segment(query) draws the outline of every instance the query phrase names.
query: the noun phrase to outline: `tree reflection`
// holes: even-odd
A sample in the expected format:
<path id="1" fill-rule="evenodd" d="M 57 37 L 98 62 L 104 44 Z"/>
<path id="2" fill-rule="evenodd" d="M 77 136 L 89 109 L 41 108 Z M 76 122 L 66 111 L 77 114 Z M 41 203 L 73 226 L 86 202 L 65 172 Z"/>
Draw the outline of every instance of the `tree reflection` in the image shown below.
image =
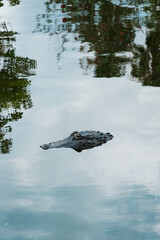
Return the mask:
<path id="1" fill-rule="evenodd" d="M 19 0 L 9 0 L 9 4 L 12 6 L 19 5 L 21 1 Z"/>
<path id="2" fill-rule="evenodd" d="M 159 87 L 160 85 L 160 48 L 159 50 L 160 42 L 160 31 L 151 31 L 148 35 L 146 39 L 146 43 L 147 47 L 146 48 L 142 47 L 139 46 L 135 48 L 136 50 L 135 54 L 135 58 L 132 65 L 132 74 L 133 76 L 138 78 L 142 81 L 143 85 L 155 86 Z"/>
<path id="3" fill-rule="evenodd" d="M 10 7 L 11 6 L 15 6 L 20 4 L 22 2 L 19 0 L 8 0 L 9 2 Z M 4 4 L 3 5 L 3 0 L 0 0 L 0 6 L 1 8 Z"/>
<path id="4" fill-rule="evenodd" d="M 11 126 L 8 124 L 19 119 L 23 117 L 23 109 L 27 109 L 32 107 L 32 103 L 28 87 L 30 82 L 27 77 L 35 74 L 34 70 L 36 67 L 36 61 L 31 59 L 22 57 L 16 56 L 15 49 L 13 45 L 16 40 L 16 33 L 8 29 L 11 27 L 4 22 L 0 24 L 0 84 L 0 153 L 9 153 L 12 145 L 12 139 L 8 137 L 8 132 L 11 132 L 12 130 Z"/>
<path id="5" fill-rule="evenodd" d="M 46 13 L 37 15 L 37 31 L 46 32 L 50 33 L 50 35 L 58 34 L 63 36 L 62 45 L 64 45 L 64 35 L 71 33 L 75 34 L 75 40 L 81 41 L 80 51 L 85 51 L 84 44 L 88 42 L 86 53 L 90 52 L 94 53 L 94 57 L 87 57 L 80 60 L 80 66 L 87 71 L 92 66 L 94 66 L 94 77 L 118 77 L 124 75 L 128 66 L 132 67 L 131 76 L 137 78 L 145 85 L 160 86 L 160 75 L 159 68 L 160 64 L 159 49 L 159 37 L 160 3 L 158 0 L 154 1 L 148 0 L 143 1 L 139 0 L 128 1 L 126 0 L 117 1 L 91 0 L 80 1 L 72 0 L 51 0 L 49 1 L 45 1 L 46 9 Z M 141 38 L 139 44 L 135 43 L 135 37 L 142 33 L 146 39 L 146 44 L 141 43 Z"/>

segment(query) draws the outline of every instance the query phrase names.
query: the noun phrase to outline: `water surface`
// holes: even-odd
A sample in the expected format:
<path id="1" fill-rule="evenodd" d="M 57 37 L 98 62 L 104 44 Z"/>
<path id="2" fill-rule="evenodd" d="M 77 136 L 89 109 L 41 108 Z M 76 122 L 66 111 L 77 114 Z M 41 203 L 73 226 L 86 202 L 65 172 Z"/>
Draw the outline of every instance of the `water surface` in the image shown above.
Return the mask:
<path id="1" fill-rule="evenodd" d="M 105 239 L 119 240 L 124 239 L 158 240 L 160 236 L 160 176 L 160 124 L 160 87 L 160 52 L 159 17 L 160 5 L 159 1 L 90 1 L 33 1 L 29 0 L 17 1 L 7 1 L 1 1 L 0 14 L 0 146 L 0 190 L 1 194 L 0 203 L 0 239 L 6 240 L 41 239 L 49 240 L 54 239 L 58 240 Z M 58 149 L 43 151 L 39 148 L 41 144 L 65 138 L 74 130 L 88 130 L 110 132 L 114 135 L 114 139 L 100 147 L 78 153 L 70 149 Z"/>

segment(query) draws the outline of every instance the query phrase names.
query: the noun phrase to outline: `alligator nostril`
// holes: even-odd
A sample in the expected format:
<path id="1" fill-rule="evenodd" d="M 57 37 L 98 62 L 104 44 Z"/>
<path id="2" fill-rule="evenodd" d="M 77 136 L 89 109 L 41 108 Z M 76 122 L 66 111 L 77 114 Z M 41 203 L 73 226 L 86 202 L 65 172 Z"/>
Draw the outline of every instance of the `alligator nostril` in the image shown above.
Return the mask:
<path id="1" fill-rule="evenodd" d="M 44 144 L 39 147 L 42 148 L 44 150 L 50 149 L 49 148 L 48 144 Z"/>

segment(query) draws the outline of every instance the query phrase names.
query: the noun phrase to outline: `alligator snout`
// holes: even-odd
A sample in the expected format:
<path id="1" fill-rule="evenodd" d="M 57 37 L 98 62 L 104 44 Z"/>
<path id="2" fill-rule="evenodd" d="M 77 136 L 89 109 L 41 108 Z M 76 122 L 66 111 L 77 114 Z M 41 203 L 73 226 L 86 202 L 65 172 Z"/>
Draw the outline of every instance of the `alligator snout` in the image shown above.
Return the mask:
<path id="1" fill-rule="evenodd" d="M 48 144 L 44 144 L 39 147 L 42 148 L 44 150 L 45 150 L 49 149 L 49 145 Z"/>
<path id="2" fill-rule="evenodd" d="M 113 139 L 114 136 L 112 134 L 108 133 L 105 134 L 109 135 L 107 136 L 111 138 L 109 139 Z"/>

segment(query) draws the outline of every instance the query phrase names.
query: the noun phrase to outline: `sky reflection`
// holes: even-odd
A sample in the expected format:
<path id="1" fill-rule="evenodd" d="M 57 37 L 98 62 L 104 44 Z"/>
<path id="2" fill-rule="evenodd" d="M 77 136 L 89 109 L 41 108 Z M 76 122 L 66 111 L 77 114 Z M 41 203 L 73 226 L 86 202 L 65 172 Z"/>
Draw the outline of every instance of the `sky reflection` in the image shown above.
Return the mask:
<path id="1" fill-rule="evenodd" d="M 116 50 L 114 57 L 119 61 L 123 55 L 123 61 L 119 63 L 123 70 L 119 76 L 117 70 L 109 77 L 94 77 L 97 62 L 89 61 L 89 68 L 84 68 L 89 58 L 94 59 L 97 53 L 95 49 L 98 38 L 87 40 L 87 36 L 83 35 L 84 43 L 77 32 L 61 32 L 60 35 L 35 31 L 36 25 L 36 17 L 40 14 L 46 14 L 46 6 L 43 1 L 35 1 L 27 0 L 14 7 L 8 7 L 8 1 L 4 1 L 5 5 L 0 10 L 3 21 L 10 21 L 14 30 L 20 33 L 16 38 L 16 55 L 25 58 L 34 59 L 37 63 L 36 75 L 28 78 L 31 82 L 29 94 L 33 104 L 31 108 L 26 109 L 23 114 L 23 118 L 11 122 L 12 132 L 7 133 L 13 140 L 13 147 L 11 153 L 0 155 L 0 190 L 1 194 L 0 203 L 0 235 L 3 240 L 44 239 L 48 240 L 53 239 L 61 240 L 104 239 L 112 240 L 124 239 L 159 240 L 160 231 L 159 206 L 160 190 L 159 140 L 160 132 L 159 124 L 160 120 L 159 102 L 160 104 L 160 87 L 142 86 L 143 82 L 137 77 L 133 77 L 133 66 L 131 60 L 135 53 L 132 48 L 126 50 L 124 41 L 124 49 Z M 78 153 L 70 149 L 55 149 L 43 152 L 39 147 L 43 143 L 66 138 L 73 130 L 87 130 L 85 129 L 109 132 L 114 135 L 114 139 L 103 146 Z M 131 33 L 131 38 L 135 38 L 133 46 L 136 53 L 149 47 L 154 56 L 153 49 L 146 41 L 159 35 L 151 31 L 150 39 L 146 35 L 146 25 L 139 28 L 133 25 L 133 31 L 129 28 L 127 34 Z M 120 7 L 118 2 L 113 1 L 107 4 L 113 9 L 113 4 L 117 4 L 117 8 L 123 17 L 126 6 Z M 99 66 L 103 65 L 103 57 L 110 55 L 110 50 L 99 52 L 100 58 Z M 105 42 L 110 46 L 111 40 L 108 39 L 101 44 L 106 47 Z M 59 7 L 57 12 L 62 14 L 60 20 L 65 13 Z M 74 15 L 74 9 L 71 8 L 70 16 Z M 143 53 L 137 59 L 142 60 Z M 122 38 L 124 32 L 120 30 Z M 102 32 L 102 37 L 107 32 Z M 92 47 L 92 51 L 87 52 Z"/>
<path id="2" fill-rule="evenodd" d="M 13 239 L 27 239 L 36 239 L 37 238 L 42 239 L 46 238 L 50 239 L 54 237 L 60 239 L 64 239 L 64 237 L 68 239 L 84 239 L 101 237 L 101 239 L 110 239 L 108 238 L 119 239 L 129 237 L 129 239 L 139 238 L 144 239 L 158 239 L 158 235 L 159 207 L 159 197 L 155 197 L 147 193 L 143 187 L 133 186 L 132 190 L 126 189 L 127 191 L 123 192 L 123 195 L 115 196 L 115 198 L 107 196 L 104 201 L 104 195 L 97 187 L 93 186 L 84 187 L 61 187 L 51 190 L 51 188 L 47 191 L 37 187 L 34 193 L 35 198 L 33 202 L 33 195 L 29 189 L 29 195 L 25 194 L 25 201 L 27 201 L 27 197 L 32 199 L 32 206 L 21 206 L 17 203 L 18 209 L 15 204 L 13 209 L 5 211 L 1 209 L 1 225 L 4 225 L 1 229 L 1 235 L 4 239 L 8 239 L 7 235 L 11 235 Z M 23 192 L 18 192 L 20 200 L 23 196 L 24 189 L 20 190 Z M 51 201 L 53 205 L 49 205 Z M 45 210 L 43 207 L 46 205 Z"/>

